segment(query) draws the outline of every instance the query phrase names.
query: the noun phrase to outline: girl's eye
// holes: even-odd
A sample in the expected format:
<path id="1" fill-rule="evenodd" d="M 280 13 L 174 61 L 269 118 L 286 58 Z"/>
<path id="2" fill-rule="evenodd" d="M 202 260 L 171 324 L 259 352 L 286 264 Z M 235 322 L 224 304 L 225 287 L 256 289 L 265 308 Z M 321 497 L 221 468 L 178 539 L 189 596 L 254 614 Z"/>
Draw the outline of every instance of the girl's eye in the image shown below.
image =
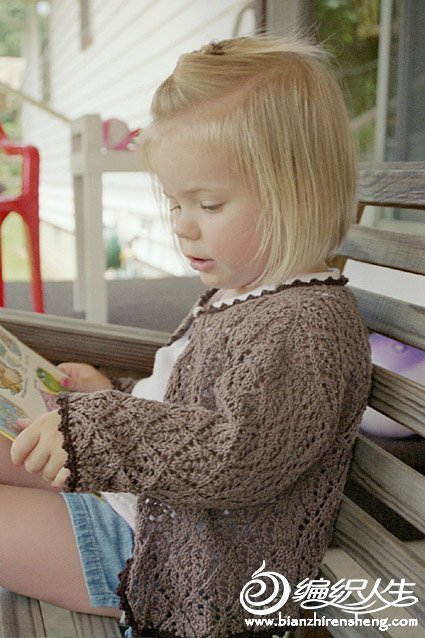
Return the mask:
<path id="1" fill-rule="evenodd" d="M 204 210 L 209 211 L 215 211 L 219 210 L 222 206 L 223 204 L 219 203 L 221 204 L 201 204 L 201 208 Z"/>

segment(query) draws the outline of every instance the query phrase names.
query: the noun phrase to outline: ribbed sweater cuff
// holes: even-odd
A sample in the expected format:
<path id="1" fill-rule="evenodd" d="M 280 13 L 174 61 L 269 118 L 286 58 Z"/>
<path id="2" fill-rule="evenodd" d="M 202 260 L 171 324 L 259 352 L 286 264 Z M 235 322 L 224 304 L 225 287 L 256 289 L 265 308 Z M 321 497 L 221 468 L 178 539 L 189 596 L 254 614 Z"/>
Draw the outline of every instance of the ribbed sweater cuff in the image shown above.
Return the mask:
<path id="1" fill-rule="evenodd" d="M 63 487 L 63 491 L 68 492 L 76 491 L 79 481 L 79 474 L 77 456 L 76 451 L 71 434 L 72 427 L 69 421 L 69 407 L 70 393 L 60 393 L 56 399 L 58 406 L 58 411 L 61 418 L 59 429 L 64 438 L 63 447 L 68 454 L 68 458 L 65 464 L 65 467 L 70 470 L 71 473 Z"/>

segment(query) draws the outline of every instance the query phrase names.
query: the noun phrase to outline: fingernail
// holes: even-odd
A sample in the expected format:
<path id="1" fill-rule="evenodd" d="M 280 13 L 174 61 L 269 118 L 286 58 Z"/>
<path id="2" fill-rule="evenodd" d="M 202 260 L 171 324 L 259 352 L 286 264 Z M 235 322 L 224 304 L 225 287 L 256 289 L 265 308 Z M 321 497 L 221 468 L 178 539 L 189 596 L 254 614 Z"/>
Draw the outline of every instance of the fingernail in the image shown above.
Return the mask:
<path id="1" fill-rule="evenodd" d="M 66 378 L 65 378 L 61 380 L 61 385 L 64 387 L 68 387 L 70 383 L 70 380 Z"/>

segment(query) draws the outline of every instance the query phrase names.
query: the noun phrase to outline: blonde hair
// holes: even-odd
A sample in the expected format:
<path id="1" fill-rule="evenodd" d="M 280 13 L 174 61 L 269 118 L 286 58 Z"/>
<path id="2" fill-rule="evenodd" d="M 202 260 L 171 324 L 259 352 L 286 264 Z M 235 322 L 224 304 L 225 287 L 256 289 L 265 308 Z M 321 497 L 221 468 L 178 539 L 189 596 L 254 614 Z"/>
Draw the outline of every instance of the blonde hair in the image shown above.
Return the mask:
<path id="1" fill-rule="evenodd" d="M 181 56 L 173 72 L 157 89 L 151 106 L 152 124 L 141 138 L 142 150 L 148 162 L 150 145 L 161 131 L 162 124 L 173 126 L 173 118 L 180 115 L 178 129 L 196 143 L 202 142 L 215 147 L 230 161 L 235 162 L 240 174 L 258 195 L 262 213 L 257 220 L 262 239 L 258 256 L 269 250 L 268 263 L 255 284 L 275 283 L 302 272 L 308 272 L 334 255 L 344 236 L 353 217 L 356 180 L 356 155 L 348 117 L 341 92 L 328 67 L 325 53 L 321 48 L 300 37 L 289 38 L 247 37 L 210 43 L 201 49 Z M 190 116 L 185 126 L 184 115 Z"/>

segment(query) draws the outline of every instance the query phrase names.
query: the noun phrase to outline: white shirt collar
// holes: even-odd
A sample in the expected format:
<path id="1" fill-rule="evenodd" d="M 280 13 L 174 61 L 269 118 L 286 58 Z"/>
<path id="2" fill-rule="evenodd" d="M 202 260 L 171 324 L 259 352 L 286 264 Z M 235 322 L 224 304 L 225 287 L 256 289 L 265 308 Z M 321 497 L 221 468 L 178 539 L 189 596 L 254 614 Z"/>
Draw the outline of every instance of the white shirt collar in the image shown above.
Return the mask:
<path id="1" fill-rule="evenodd" d="M 273 291 L 279 284 L 270 284 L 272 285 L 261 286 L 240 295 L 222 298 L 222 295 L 226 294 L 227 290 L 219 289 L 210 300 L 210 305 L 217 307 L 224 305 L 231 305 L 236 299 L 240 300 L 244 300 L 248 298 L 248 296 L 259 296 L 264 290 Z M 333 268 L 326 271 L 314 273 L 308 273 L 299 275 L 288 279 L 281 283 L 286 284 L 290 284 L 297 280 L 304 282 L 308 282 L 314 279 L 322 281 L 330 277 L 334 279 L 339 279 L 341 275 L 339 268 Z"/>

